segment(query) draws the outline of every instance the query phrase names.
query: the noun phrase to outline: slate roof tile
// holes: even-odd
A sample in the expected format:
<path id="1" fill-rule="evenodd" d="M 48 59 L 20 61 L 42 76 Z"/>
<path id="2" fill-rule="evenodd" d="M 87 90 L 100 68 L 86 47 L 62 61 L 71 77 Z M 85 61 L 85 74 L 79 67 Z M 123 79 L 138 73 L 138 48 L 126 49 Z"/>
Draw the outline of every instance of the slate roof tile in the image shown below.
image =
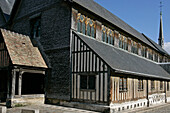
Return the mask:
<path id="1" fill-rule="evenodd" d="M 151 61 L 144 59 L 146 58 L 141 58 L 138 56 L 131 53 L 125 52 L 125 51 L 104 43 L 90 38 L 86 36 L 79 33 L 75 32 L 79 38 L 85 42 L 89 47 L 105 61 L 110 67 L 116 71 L 128 73 L 133 74 L 150 77 L 153 77 L 170 79 L 170 74 L 165 71 L 162 67 L 155 63 Z"/>

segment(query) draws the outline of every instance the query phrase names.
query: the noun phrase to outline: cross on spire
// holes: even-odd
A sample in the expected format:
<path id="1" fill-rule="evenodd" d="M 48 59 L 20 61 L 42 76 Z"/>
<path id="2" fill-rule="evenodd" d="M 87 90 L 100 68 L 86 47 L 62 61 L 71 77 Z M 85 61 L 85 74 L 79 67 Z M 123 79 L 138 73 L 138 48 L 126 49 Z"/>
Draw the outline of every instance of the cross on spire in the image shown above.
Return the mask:
<path id="1" fill-rule="evenodd" d="M 163 5 L 162 4 L 162 0 L 160 3 L 160 15 L 162 15 L 162 9 Z"/>

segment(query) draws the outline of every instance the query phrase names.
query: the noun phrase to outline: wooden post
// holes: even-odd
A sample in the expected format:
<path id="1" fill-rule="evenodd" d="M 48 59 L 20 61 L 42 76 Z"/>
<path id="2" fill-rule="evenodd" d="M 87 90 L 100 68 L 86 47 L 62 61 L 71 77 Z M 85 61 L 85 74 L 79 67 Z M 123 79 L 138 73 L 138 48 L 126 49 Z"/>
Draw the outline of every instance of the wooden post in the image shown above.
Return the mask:
<path id="1" fill-rule="evenodd" d="M 21 96 L 22 83 L 22 76 L 23 72 L 21 72 L 23 71 L 19 72 L 18 83 L 18 95 Z"/>
<path id="2" fill-rule="evenodd" d="M 14 70 L 12 70 L 12 83 L 11 96 L 11 100 L 15 95 L 15 88 L 16 76 L 16 71 Z"/>

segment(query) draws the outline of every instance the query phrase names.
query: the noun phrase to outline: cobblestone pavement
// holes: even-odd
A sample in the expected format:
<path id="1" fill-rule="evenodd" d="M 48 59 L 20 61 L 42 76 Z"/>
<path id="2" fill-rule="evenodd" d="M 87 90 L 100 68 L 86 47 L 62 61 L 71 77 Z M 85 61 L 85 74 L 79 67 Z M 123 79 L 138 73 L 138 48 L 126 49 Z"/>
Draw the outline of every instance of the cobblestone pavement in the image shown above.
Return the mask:
<path id="1" fill-rule="evenodd" d="M 42 104 L 44 105 L 32 105 L 23 107 L 19 107 L 11 108 L 7 109 L 7 113 L 21 113 L 21 109 L 26 109 L 24 108 L 31 109 L 39 109 L 40 111 L 40 113 L 100 113 L 98 112 L 89 111 L 80 109 L 65 107 L 53 105 L 48 105 Z"/>
<path id="2" fill-rule="evenodd" d="M 128 111 L 122 112 L 120 113 L 170 113 L 170 103 L 165 103 L 167 104 L 158 104 L 153 106 L 142 108 L 135 109 L 127 112 Z"/>
<path id="3" fill-rule="evenodd" d="M 26 109 L 24 108 L 31 109 L 39 109 L 40 111 L 40 113 L 100 113 L 98 112 L 90 111 L 79 109 L 67 107 L 52 105 L 43 104 L 41 105 L 32 105 L 23 107 L 19 107 L 11 108 L 7 109 L 7 113 L 21 113 L 21 109 Z M 140 108 L 128 111 L 120 112 L 121 113 L 170 113 L 170 103 L 165 103 L 167 104 L 160 104 L 149 107 Z"/>

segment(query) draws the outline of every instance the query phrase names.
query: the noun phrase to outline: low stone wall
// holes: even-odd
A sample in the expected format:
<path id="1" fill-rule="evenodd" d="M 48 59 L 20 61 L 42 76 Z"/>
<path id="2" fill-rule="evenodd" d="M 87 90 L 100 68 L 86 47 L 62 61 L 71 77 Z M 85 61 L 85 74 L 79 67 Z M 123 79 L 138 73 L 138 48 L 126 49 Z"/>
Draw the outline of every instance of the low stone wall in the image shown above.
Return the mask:
<path id="1" fill-rule="evenodd" d="M 121 103 L 111 103 L 110 106 L 110 113 L 113 113 L 121 111 L 133 109 L 141 107 L 147 107 L 147 104 L 149 100 L 149 106 L 150 106 L 161 103 L 165 103 L 165 93 L 155 93 L 157 94 L 153 94 L 148 96 L 148 101 L 147 99 L 140 99 L 136 101 L 132 101 Z M 167 99 L 167 103 L 169 101 L 170 103 L 170 97 L 168 97 Z"/>
<path id="2" fill-rule="evenodd" d="M 115 112 L 127 110 L 141 107 L 146 107 L 147 105 L 147 99 L 140 99 L 136 101 L 132 101 L 121 103 L 111 103 L 110 106 L 110 113 L 115 113 Z"/>
<path id="3" fill-rule="evenodd" d="M 100 103 L 101 104 L 93 104 L 89 103 L 77 102 L 73 102 L 65 101 L 54 99 L 49 99 L 47 100 L 46 98 L 46 104 L 52 104 L 64 106 L 76 108 L 87 110 L 96 111 L 96 112 L 109 113 L 110 109 L 110 106 L 105 105 Z"/>
<path id="4" fill-rule="evenodd" d="M 160 103 L 165 103 L 165 93 L 155 93 L 157 94 L 153 94 L 148 96 L 149 102 L 149 106 Z"/>
<path id="5" fill-rule="evenodd" d="M 20 97 L 15 96 L 12 100 L 11 98 L 11 106 L 13 107 L 18 106 L 22 106 L 36 104 L 44 104 L 44 99 L 45 101 L 44 97 L 45 99 L 44 94 L 36 94 L 34 95 L 23 95 Z"/>

